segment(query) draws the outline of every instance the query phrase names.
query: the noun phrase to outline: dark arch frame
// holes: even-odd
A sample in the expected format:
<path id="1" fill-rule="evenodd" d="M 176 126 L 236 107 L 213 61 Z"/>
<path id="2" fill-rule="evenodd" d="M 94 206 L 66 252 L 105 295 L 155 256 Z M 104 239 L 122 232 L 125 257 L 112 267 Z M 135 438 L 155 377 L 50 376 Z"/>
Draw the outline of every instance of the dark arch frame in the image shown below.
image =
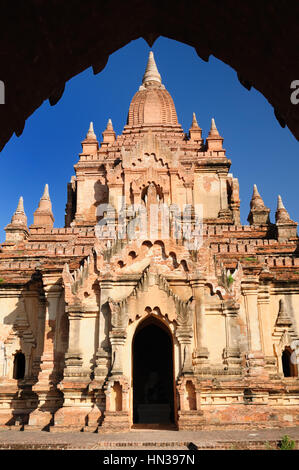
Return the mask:
<path id="1" fill-rule="evenodd" d="M 170 340 L 171 349 L 172 365 L 172 373 L 173 395 L 173 402 L 172 400 L 173 408 L 173 424 L 177 425 L 177 407 L 176 398 L 175 375 L 174 340 L 173 335 L 168 325 L 162 319 L 151 313 L 150 312 L 147 316 L 140 321 L 136 328 L 132 339 L 131 352 L 132 361 L 131 362 L 132 384 L 132 424 L 134 425 L 134 376 L 134 348 L 135 340 L 137 336 L 142 330 L 148 326 L 153 325 L 159 328 L 167 334 Z"/>
<path id="2" fill-rule="evenodd" d="M 286 124 L 299 141 L 299 108 L 290 101 L 291 83 L 299 78 L 299 64 L 296 59 L 299 49 L 297 27 L 299 12 L 299 3 L 290 5 L 276 0 L 270 2 L 225 0 L 221 2 L 203 0 L 182 2 L 170 0 L 153 1 L 127 0 L 107 0 L 103 3 L 96 0 L 77 0 L 70 11 L 68 2 L 50 0 L 42 2 L 29 0 L 16 5 L 6 2 L 1 11 L 1 64 L 0 79 L 5 85 L 5 105 L 0 105 L 0 151 L 15 131 L 17 136 L 21 135 L 27 118 L 48 98 L 51 105 L 55 105 L 63 94 L 66 81 L 92 65 L 94 73 L 99 73 L 106 65 L 110 54 L 142 36 L 150 45 L 161 35 L 184 43 L 194 47 L 200 58 L 206 61 L 213 55 L 236 70 L 240 83 L 249 90 L 252 86 L 262 93 L 273 107 L 276 118 L 284 128 Z"/>

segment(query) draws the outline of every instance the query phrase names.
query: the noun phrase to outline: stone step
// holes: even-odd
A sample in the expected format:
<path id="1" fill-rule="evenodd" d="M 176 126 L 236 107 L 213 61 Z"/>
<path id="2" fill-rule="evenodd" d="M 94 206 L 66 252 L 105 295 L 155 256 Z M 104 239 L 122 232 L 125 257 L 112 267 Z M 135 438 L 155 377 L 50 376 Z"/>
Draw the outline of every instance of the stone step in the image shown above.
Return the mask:
<path id="1" fill-rule="evenodd" d="M 54 443 L 49 442 L 44 444 L 31 442 L 9 443 L 0 443 L 0 450 L 92 450 L 157 450 L 155 451 L 166 450 L 172 451 L 177 450 L 188 450 L 192 451 L 201 450 L 276 450 L 279 448 L 280 440 L 255 440 L 244 441 L 228 440 L 226 441 L 192 443 L 188 442 L 170 441 L 151 442 L 149 441 L 102 441 L 95 444 L 87 443 L 84 445 L 68 443 Z M 295 449 L 299 450 L 299 440 L 295 440 Z"/>

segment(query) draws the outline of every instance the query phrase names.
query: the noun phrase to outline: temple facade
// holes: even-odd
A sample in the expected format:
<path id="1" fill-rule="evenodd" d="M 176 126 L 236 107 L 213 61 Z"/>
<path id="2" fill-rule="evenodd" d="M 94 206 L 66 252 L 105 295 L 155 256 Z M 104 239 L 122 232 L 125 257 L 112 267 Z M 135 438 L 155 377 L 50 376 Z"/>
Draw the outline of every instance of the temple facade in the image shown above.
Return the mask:
<path id="1" fill-rule="evenodd" d="M 65 228 L 53 228 L 54 220 L 48 184 L 34 214 L 33 224 L 28 228 L 22 197 L 6 229 L 6 239 L 0 250 L 0 427 L 41 429 L 54 431 L 77 430 L 102 432 L 128 430 L 134 427 L 174 427 L 181 429 L 237 428 L 290 426 L 299 425 L 299 242 L 296 223 L 290 217 L 279 195 L 274 223 L 270 219 L 270 212 L 254 184 L 247 226 L 240 223 L 239 181 L 230 172 L 231 162 L 226 155 L 222 139 L 213 118 L 208 136 L 205 140 L 195 115 L 188 133 L 179 124 L 173 100 L 163 84 L 151 51 L 141 85 L 131 102 L 122 135 L 116 136 L 110 118 L 99 143 L 91 123 L 67 191 Z"/>

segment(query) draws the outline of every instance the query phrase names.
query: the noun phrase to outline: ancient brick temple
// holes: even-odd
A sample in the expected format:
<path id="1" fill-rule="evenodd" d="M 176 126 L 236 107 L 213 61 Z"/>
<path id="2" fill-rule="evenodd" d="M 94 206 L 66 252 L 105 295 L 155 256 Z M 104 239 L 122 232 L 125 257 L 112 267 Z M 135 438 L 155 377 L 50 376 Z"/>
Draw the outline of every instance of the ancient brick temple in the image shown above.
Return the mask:
<path id="1" fill-rule="evenodd" d="M 23 426 L 34 429 L 99 431 L 126 430 L 134 426 L 174 425 L 179 429 L 197 429 L 218 427 L 284 426 L 299 424 L 299 265 L 297 225 L 290 217 L 279 195 L 275 223 L 270 221 L 269 211 L 254 185 L 247 225 L 241 225 L 238 180 L 229 172 L 231 163 L 223 147 L 223 141 L 213 119 L 208 136 L 204 141 L 195 113 L 188 134 L 180 127 L 172 98 L 163 85 L 151 52 L 142 82 L 130 105 L 127 122 L 121 135 L 116 136 L 110 119 L 99 144 L 91 123 L 67 191 L 65 228 L 53 228 L 54 219 L 47 185 L 34 216 L 33 226 L 28 227 L 22 197 L 6 231 L 6 240 L 0 248 L 0 426 Z"/>

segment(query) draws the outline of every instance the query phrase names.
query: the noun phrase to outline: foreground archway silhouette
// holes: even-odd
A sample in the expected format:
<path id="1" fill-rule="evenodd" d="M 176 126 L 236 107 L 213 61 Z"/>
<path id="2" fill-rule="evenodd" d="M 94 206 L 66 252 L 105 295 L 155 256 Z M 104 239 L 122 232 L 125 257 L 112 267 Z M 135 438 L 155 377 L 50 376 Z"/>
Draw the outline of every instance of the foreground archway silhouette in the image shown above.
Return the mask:
<path id="1" fill-rule="evenodd" d="M 174 423 L 174 383 L 173 360 L 173 344 L 170 332 L 165 324 L 151 315 L 143 321 L 137 328 L 134 336 L 132 345 L 133 381 L 133 423 L 140 425 L 165 425 Z"/>
<path id="2" fill-rule="evenodd" d="M 47 98 L 53 106 L 62 97 L 66 81 L 91 66 L 96 74 L 103 70 L 111 54 L 131 41 L 143 37 L 151 46 L 157 37 L 162 36 L 177 40 L 194 47 L 201 58 L 207 61 L 211 54 L 237 70 L 239 81 L 249 90 L 252 86 L 259 90 L 272 105 L 277 119 L 284 128 L 286 124 L 299 141 L 299 105 L 293 105 L 290 99 L 292 82 L 299 79 L 297 19 L 299 15 L 299 4 L 293 4 L 287 8 L 285 3 L 276 1 L 268 2 L 237 2 L 230 0 L 215 2 L 204 0 L 182 2 L 166 0 L 160 2 L 108 0 L 104 3 L 93 0 L 78 0 L 69 8 L 68 2 L 55 2 L 50 0 L 42 3 L 29 0 L 15 7 L 12 2 L 1 9 L 2 26 L 0 79 L 5 85 L 5 105 L 0 105 L 0 150 L 14 133 L 21 135 L 27 119 Z"/>

